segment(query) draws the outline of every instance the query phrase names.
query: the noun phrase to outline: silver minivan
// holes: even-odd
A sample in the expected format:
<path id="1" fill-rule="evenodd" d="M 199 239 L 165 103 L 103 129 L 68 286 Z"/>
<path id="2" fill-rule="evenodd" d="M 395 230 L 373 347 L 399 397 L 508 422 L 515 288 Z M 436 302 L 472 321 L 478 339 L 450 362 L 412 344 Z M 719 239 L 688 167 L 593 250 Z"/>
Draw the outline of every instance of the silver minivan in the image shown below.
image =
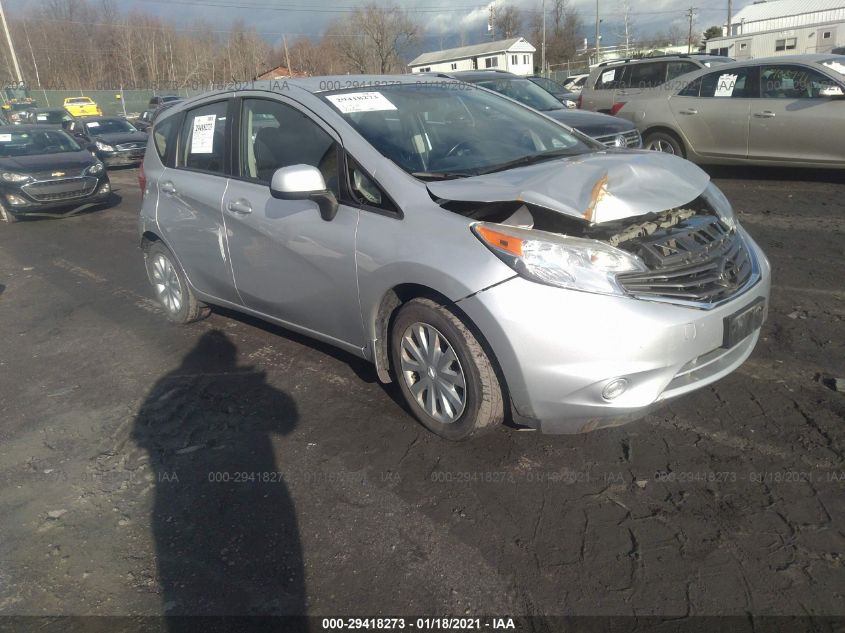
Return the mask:
<path id="1" fill-rule="evenodd" d="M 655 152 L 609 149 L 536 111 L 487 90 L 452 80 L 409 77 L 332 77 L 250 83 L 189 100 L 166 111 L 155 123 L 140 179 L 143 192 L 139 231 L 150 283 L 169 318 L 183 324 L 205 316 L 211 304 L 233 308 L 327 342 L 372 362 L 381 381 L 396 381 L 412 413 L 433 432 L 450 439 L 466 438 L 507 420 L 554 434 L 583 432 L 635 420 L 663 402 L 714 382 L 739 366 L 752 352 L 767 312 L 771 270 L 765 256 L 739 223 L 727 199 L 698 167 L 680 158 Z"/>

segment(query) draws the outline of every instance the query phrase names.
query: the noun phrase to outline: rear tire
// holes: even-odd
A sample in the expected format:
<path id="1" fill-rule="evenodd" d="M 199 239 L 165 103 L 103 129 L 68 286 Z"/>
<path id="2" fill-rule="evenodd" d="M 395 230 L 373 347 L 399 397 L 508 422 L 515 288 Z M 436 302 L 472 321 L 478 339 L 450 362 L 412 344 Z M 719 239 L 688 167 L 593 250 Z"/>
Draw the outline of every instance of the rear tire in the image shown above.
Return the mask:
<path id="1" fill-rule="evenodd" d="M 179 324 L 186 324 L 206 318 L 210 312 L 209 307 L 198 300 L 189 286 L 184 272 L 173 254 L 162 243 L 154 242 L 145 253 L 145 262 L 148 278 L 154 290 L 157 300 L 164 310 L 169 320 Z"/>
<path id="2" fill-rule="evenodd" d="M 404 399 L 418 420 L 431 431 L 448 440 L 463 440 L 488 430 L 504 421 L 504 407 L 502 391 L 491 360 L 477 338 L 462 320 L 446 306 L 427 298 L 416 298 L 401 306 L 393 322 L 390 336 L 391 367 Z"/>
<path id="3" fill-rule="evenodd" d="M 666 132 L 658 131 L 660 132 L 652 132 L 646 135 L 643 142 L 644 149 L 666 153 L 685 158 L 686 154 L 685 150 L 681 141 L 673 134 Z"/>

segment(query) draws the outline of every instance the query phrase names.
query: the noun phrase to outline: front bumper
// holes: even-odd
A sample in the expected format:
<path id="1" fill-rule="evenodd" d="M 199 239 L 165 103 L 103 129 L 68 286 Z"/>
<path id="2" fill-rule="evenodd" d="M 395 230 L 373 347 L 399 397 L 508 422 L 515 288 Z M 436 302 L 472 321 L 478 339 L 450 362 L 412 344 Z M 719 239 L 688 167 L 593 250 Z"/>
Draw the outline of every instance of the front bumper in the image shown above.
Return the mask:
<path id="1" fill-rule="evenodd" d="M 745 236 L 758 265 L 759 280 L 746 291 L 709 310 L 667 303 L 571 291 L 542 285 L 517 277 L 465 299 L 457 303 L 483 332 L 502 369 L 512 403 L 515 421 L 532 426 L 546 433 L 578 433 L 626 423 L 642 417 L 667 400 L 708 385 L 736 369 L 751 354 L 759 336 L 759 328 L 730 349 L 722 348 L 724 319 L 763 296 L 767 303 L 770 291 L 770 267 L 760 248 Z M 618 377 L 627 380 L 627 390 L 610 402 L 601 395 L 605 387 Z"/>
<path id="2" fill-rule="evenodd" d="M 90 192 L 72 197 L 50 200 L 38 199 L 28 194 L 25 187 L 4 190 L 0 196 L 5 209 L 17 216 L 34 215 L 78 208 L 85 205 L 100 203 L 109 198 L 112 193 L 110 182 L 106 174 L 97 179 L 96 185 L 91 188 Z"/>
<path id="3" fill-rule="evenodd" d="M 146 148 L 135 148 L 124 150 L 118 150 L 110 152 L 101 151 L 97 150 L 97 156 L 107 167 L 120 166 L 135 165 L 139 164 L 143 161 Z"/>

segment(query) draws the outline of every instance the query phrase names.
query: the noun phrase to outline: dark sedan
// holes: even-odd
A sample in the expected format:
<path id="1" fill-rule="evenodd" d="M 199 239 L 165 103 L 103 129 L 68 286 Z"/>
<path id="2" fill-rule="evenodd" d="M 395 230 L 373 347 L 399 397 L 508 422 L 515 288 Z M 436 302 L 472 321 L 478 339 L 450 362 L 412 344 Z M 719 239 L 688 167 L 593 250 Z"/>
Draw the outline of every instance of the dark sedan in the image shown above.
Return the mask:
<path id="1" fill-rule="evenodd" d="M 572 109 L 577 108 L 578 94 L 574 93 L 555 81 L 541 76 L 528 76 L 528 80 L 550 93 L 566 107 Z"/>
<path id="2" fill-rule="evenodd" d="M 94 155 L 63 130 L 43 126 L 18 125 L 0 127 L 0 215 L 6 222 L 12 222 L 21 216 L 59 213 L 65 210 L 71 210 L 87 204 L 108 202 L 111 196 L 110 183 L 103 164 Z"/>
<path id="3" fill-rule="evenodd" d="M 497 71 L 461 71 L 448 74 L 448 77 L 483 87 L 497 92 L 535 109 L 558 121 L 575 129 L 609 147 L 628 148 L 640 148 L 642 144 L 640 134 L 634 124 L 614 116 L 566 108 L 548 92 L 528 79 L 509 73 Z"/>
<path id="4" fill-rule="evenodd" d="M 63 108 L 32 108 L 23 112 L 21 116 L 21 123 L 35 125 L 47 125 L 60 127 L 76 119 Z"/>
<path id="5" fill-rule="evenodd" d="M 86 117 L 85 119 L 76 121 L 71 128 L 74 135 L 81 140 L 93 143 L 96 147 L 96 155 L 108 166 L 135 165 L 140 164 L 143 160 L 147 142 L 147 134 L 140 131 L 123 118 L 115 117 Z"/>

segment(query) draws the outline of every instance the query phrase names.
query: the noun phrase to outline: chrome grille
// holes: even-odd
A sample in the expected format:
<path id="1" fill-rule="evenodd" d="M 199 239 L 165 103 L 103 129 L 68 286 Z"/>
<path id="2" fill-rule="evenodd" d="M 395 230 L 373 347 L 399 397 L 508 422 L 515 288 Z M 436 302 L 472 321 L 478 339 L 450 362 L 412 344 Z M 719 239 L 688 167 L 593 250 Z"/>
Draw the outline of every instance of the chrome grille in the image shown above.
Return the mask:
<path id="1" fill-rule="evenodd" d="M 116 145 L 116 149 L 122 151 L 137 149 L 145 149 L 147 143 L 141 142 L 130 142 Z"/>
<path id="2" fill-rule="evenodd" d="M 670 231 L 653 240 L 644 240 L 639 244 L 637 253 L 651 270 L 647 272 L 618 275 L 619 283 L 632 295 L 644 298 L 659 298 L 706 303 L 715 303 L 736 293 L 747 284 L 752 274 L 752 263 L 750 254 L 742 238 L 714 217 L 698 217 L 690 219 L 686 228 Z"/>
<path id="3" fill-rule="evenodd" d="M 624 147 L 634 149 L 640 148 L 643 145 L 639 131 L 635 130 L 631 130 L 627 132 L 595 137 L 595 140 L 603 144 L 608 147 L 614 148 L 623 146 L 617 144 L 617 137 L 621 137 L 624 139 L 625 143 Z"/>
<path id="4" fill-rule="evenodd" d="M 22 190 L 33 199 L 40 202 L 70 200 L 90 195 L 96 187 L 98 180 L 94 176 L 36 181 L 23 185 Z"/>

